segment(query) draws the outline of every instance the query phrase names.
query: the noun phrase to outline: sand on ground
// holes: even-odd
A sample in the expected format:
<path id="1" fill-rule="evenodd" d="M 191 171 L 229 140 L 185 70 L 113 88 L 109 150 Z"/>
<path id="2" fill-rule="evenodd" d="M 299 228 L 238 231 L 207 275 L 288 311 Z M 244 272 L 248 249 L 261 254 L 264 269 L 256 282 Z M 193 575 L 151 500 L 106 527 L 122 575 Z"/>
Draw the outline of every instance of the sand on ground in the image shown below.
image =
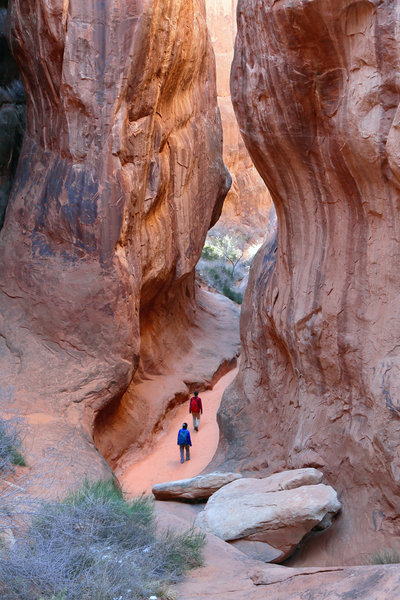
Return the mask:
<path id="1" fill-rule="evenodd" d="M 189 478 L 199 474 L 209 463 L 213 457 L 218 446 L 219 432 L 216 416 L 224 390 L 234 378 L 238 369 L 234 369 L 221 378 L 212 390 L 206 391 L 199 394 L 202 400 L 203 410 L 198 433 L 194 431 L 192 417 L 189 413 L 189 401 L 178 408 L 175 414 L 157 441 L 151 453 L 147 454 L 143 459 L 132 464 L 118 477 L 124 491 L 131 496 L 151 493 L 153 485 L 157 483 Z M 192 445 L 191 450 L 191 460 L 180 463 L 179 447 L 177 443 L 177 434 L 183 422 L 187 422 L 191 437 Z"/>

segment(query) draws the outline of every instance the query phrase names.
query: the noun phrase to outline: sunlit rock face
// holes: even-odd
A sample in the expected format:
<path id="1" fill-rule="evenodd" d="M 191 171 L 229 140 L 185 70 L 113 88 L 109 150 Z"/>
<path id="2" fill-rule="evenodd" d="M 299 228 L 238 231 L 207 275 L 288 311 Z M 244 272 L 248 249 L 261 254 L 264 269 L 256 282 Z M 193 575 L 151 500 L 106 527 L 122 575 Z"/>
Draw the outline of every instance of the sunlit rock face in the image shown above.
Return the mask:
<path id="1" fill-rule="evenodd" d="M 223 149 L 224 161 L 232 176 L 232 185 L 224 204 L 222 215 L 222 222 L 229 222 L 253 229 L 253 237 L 262 238 L 267 226 L 271 204 L 271 197 L 261 177 L 253 165 L 240 133 L 233 109 L 230 94 L 230 73 L 233 56 L 234 42 L 236 34 L 236 12 L 237 0 L 206 0 L 207 21 L 216 58 L 218 104 L 220 109 L 223 128 Z"/>
<path id="2" fill-rule="evenodd" d="M 92 477 L 105 466 L 91 443 L 94 417 L 110 400 L 119 401 L 140 364 L 141 373 L 160 370 L 163 353 L 187 353 L 194 345 L 189 328 L 195 324 L 197 311 L 193 270 L 201 252 L 207 230 L 218 218 L 230 181 L 222 160 L 222 135 L 216 99 L 214 58 L 206 27 L 203 0 L 173 0 L 134 2 L 83 2 L 79 0 L 13 0 L 8 7 L 9 44 L 19 68 L 27 99 L 27 130 L 0 240 L 0 382 L 2 395 L 25 414 L 55 414 L 53 419 L 31 417 L 31 422 L 41 427 L 37 445 L 58 441 L 62 426 L 56 427 L 54 419 L 71 433 L 70 448 L 79 471 L 92 460 Z M 168 339 L 169 324 L 180 325 L 181 339 Z M 48 438 L 44 440 L 43 428 L 48 427 Z"/>
<path id="3" fill-rule="evenodd" d="M 399 404 L 400 277 L 399 216 L 400 189 L 399 82 L 399 2 L 332 0 L 243 0 L 239 2 L 238 29 L 231 83 L 234 107 L 249 153 L 271 192 L 278 214 L 278 245 L 276 265 L 272 266 L 270 245 L 265 245 L 254 261 L 241 318 L 243 353 L 239 376 L 225 393 L 218 419 L 223 433 L 218 460 L 226 459 L 226 468 L 269 471 L 310 466 L 322 468 L 343 503 L 343 514 L 329 533 L 321 534 L 299 557 L 320 564 L 358 563 L 372 549 L 391 544 L 392 537 L 399 535 L 398 494 L 400 480 L 399 419 L 388 407 L 389 403 Z"/>

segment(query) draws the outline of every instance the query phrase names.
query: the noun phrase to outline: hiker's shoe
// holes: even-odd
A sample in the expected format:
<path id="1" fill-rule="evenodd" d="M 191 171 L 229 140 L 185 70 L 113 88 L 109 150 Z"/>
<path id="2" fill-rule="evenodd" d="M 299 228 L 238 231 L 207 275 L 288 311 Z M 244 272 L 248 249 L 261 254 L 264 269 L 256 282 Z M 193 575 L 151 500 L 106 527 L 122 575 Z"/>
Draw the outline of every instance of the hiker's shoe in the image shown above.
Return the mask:
<path id="1" fill-rule="evenodd" d="M 183 464 L 184 462 L 184 460 L 181 460 L 180 463 Z"/>
<path id="2" fill-rule="evenodd" d="M 194 427 L 194 429 L 197 433 L 198 430 L 198 427 Z"/>
<path id="3" fill-rule="evenodd" d="M 189 458 L 186 458 L 186 461 L 189 461 L 190 460 L 190 456 Z"/>

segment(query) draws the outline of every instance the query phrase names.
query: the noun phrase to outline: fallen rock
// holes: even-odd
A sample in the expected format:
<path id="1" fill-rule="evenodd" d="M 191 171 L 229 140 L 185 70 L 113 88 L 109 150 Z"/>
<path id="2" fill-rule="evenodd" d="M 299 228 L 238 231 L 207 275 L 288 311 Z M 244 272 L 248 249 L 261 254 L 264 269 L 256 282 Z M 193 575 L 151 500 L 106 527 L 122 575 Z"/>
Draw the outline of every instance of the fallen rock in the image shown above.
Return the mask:
<path id="1" fill-rule="evenodd" d="M 249 541 L 267 543 L 280 553 L 273 560 L 283 560 L 290 555 L 307 532 L 323 522 L 325 526 L 329 525 L 333 516 L 339 512 L 341 505 L 333 488 L 320 483 L 303 485 L 290 489 L 279 489 L 279 491 L 271 491 L 271 478 L 261 479 L 248 478 L 235 481 L 227 485 L 211 496 L 205 508 L 196 518 L 196 525 L 227 541 L 244 539 Z M 284 478 L 282 474 L 282 481 L 275 477 L 275 485 L 282 485 Z M 314 470 L 317 478 L 320 473 Z M 294 477 L 300 477 L 296 471 Z M 287 482 L 291 481 L 287 475 Z"/>
<path id="2" fill-rule="evenodd" d="M 239 473 L 223 473 L 216 472 L 197 476 L 192 478 L 157 484 L 153 486 L 152 491 L 157 500 L 171 500 L 175 499 L 184 500 L 202 500 L 207 499 L 221 488 L 232 482 L 241 478 L 243 476 Z"/>

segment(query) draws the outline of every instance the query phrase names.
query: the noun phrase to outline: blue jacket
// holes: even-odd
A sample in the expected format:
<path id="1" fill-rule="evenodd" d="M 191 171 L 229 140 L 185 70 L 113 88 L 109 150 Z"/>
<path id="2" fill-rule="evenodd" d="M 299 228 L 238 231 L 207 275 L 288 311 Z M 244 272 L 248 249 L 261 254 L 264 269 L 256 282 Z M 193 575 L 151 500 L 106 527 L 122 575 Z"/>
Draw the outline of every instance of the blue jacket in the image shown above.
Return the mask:
<path id="1" fill-rule="evenodd" d="M 189 430 L 181 428 L 178 433 L 177 444 L 180 445 L 187 445 L 192 446 Z"/>

